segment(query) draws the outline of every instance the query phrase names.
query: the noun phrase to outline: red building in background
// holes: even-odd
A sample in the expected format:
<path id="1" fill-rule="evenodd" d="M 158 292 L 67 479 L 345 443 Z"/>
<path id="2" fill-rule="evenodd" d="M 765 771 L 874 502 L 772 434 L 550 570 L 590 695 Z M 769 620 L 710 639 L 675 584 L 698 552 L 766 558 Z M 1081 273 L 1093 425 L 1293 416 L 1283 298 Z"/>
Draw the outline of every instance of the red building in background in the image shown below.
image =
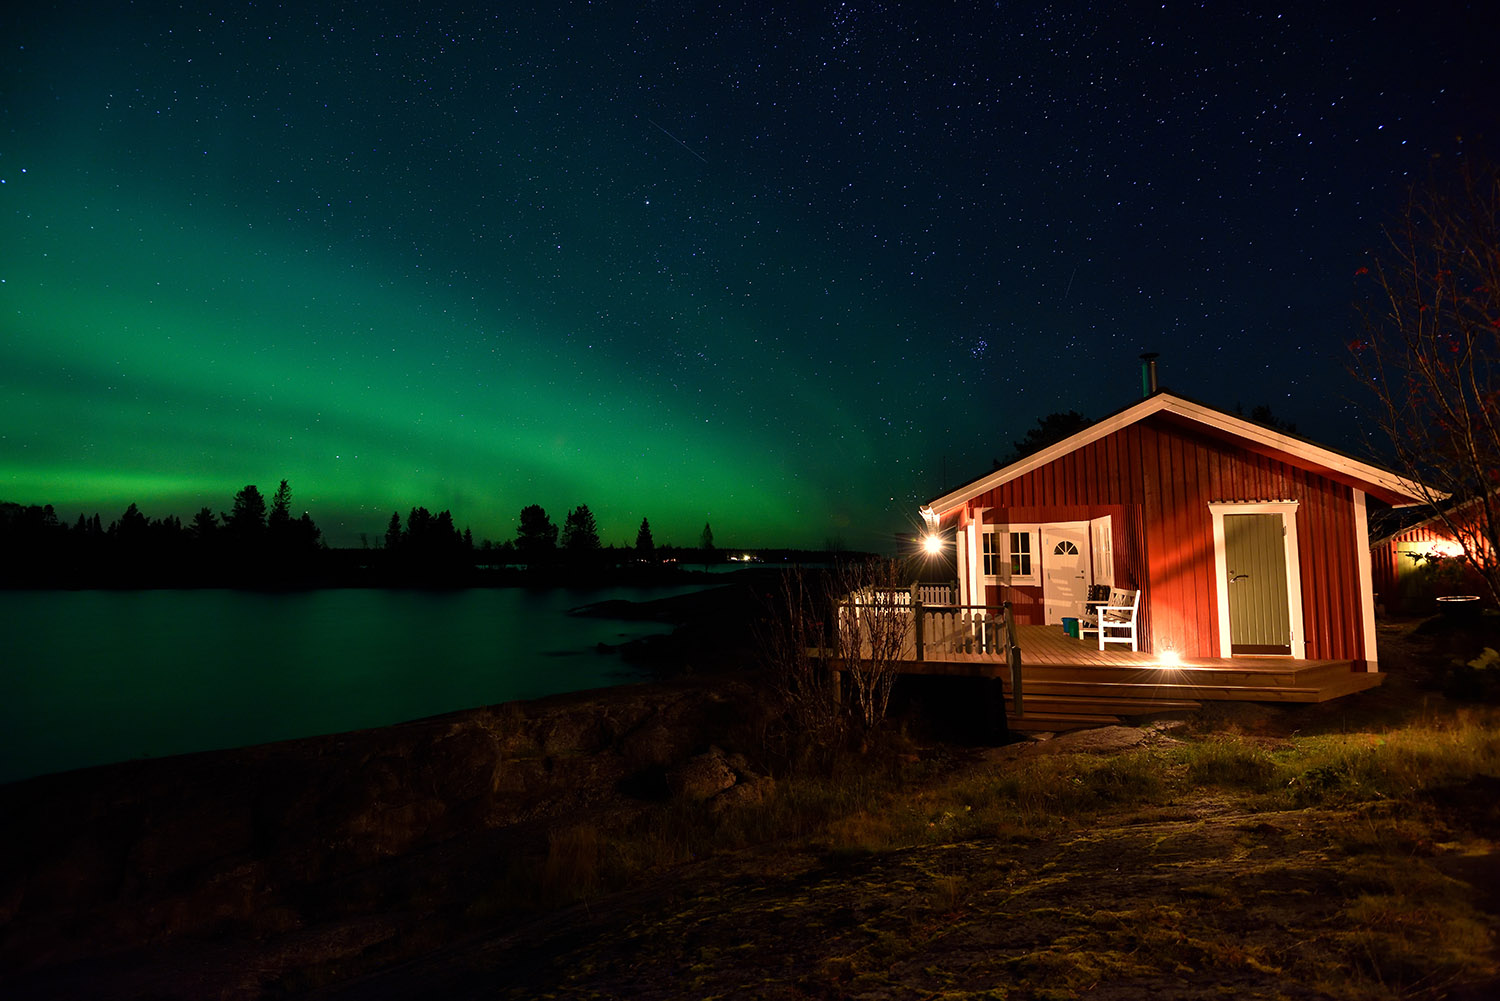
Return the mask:
<path id="1" fill-rule="evenodd" d="M 1471 596 L 1483 604 L 1492 605 L 1493 601 L 1481 576 L 1460 559 L 1463 549 L 1446 523 L 1439 517 L 1425 514 L 1432 509 L 1426 507 L 1407 512 L 1393 512 L 1373 533 L 1376 537 L 1371 545 L 1373 582 L 1379 605 L 1389 614 L 1424 615 L 1436 610 L 1439 598 Z M 1461 507 L 1452 517 L 1464 518 Z"/>

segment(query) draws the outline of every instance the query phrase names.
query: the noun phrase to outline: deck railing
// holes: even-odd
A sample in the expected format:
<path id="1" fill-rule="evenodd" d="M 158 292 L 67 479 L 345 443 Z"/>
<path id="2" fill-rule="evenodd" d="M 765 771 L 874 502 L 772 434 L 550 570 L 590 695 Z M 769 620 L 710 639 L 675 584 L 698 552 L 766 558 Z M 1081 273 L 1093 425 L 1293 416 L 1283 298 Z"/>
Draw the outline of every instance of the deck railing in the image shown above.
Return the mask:
<path id="1" fill-rule="evenodd" d="M 1003 602 L 1000 606 L 958 605 L 955 585 L 916 584 L 908 588 L 865 589 L 850 595 L 844 602 L 845 613 L 856 621 L 865 616 L 876 615 L 911 614 L 910 639 L 903 645 L 914 660 L 942 659 L 946 656 L 990 656 L 1004 659 L 1010 668 L 1015 714 L 1022 713 L 1021 655 L 1010 602 Z"/>
<path id="2" fill-rule="evenodd" d="M 847 600 L 853 601 L 861 607 L 910 607 L 916 604 L 931 606 L 951 606 L 957 603 L 957 587 L 951 584 L 919 584 L 901 588 L 889 587 L 865 588 L 851 594 Z"/>

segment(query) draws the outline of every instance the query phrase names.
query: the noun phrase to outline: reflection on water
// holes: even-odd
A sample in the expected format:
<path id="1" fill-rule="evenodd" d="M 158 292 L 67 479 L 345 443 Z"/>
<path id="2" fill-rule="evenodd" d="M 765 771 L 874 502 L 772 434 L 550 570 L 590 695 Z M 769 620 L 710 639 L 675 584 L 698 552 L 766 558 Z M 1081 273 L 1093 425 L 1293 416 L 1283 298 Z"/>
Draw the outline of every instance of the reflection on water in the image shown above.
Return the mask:
<path id="1" fill-rule="evenodd" d="M 599 654 L 596 646 L 665 630 L 656 624 L 569 617 L 567 609 L 612 598 L 644 600 L 697 589 L 679 587 L 584 590 L 481 589 L 449 592 L 350 589 L 273 594 L 220 590 L 176 591 L 0 592 L 3 653 L 0 657 L 0 781 L 126 759 L 236 746 L 395 723 L 468 707 L 603 686 L 638 678 L 617 656 Z"/>

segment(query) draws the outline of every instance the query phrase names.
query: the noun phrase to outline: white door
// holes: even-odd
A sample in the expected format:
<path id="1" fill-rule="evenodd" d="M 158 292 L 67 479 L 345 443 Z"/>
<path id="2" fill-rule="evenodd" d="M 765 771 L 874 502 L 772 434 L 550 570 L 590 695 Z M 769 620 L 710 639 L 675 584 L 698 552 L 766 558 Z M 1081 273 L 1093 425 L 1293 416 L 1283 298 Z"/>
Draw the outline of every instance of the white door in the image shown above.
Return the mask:
<path id="1" fill-rule="evenodd" d="M 1092 556 L 1092 582 L 1097 585 L 1114 585 L 1114 565 L 1112 547 L 1112 523 L 1110 514 L 1089 521 L 1090 528 Z"/>
<path id="2" fill-rule="evenodd" d="M 1291 622 L 1282 515 L 1278 513 L 1225 515 L 1224 528 L 1231 654 L 1290 654 L 1292 650 Z"/>
<path id="3" fill-rule="evenodd" d="M 1079 617 L 1082 613 L 1090 582 L 1089 571 L 1090 530 L 1087 522 L 1042 525 L 1040 531 L 1040 540 L 1045 620 L 1046 624 L 1061 624 L 1063 617 Z"/>
<path id="4" fill-rule="evenodd" d="M 1305 658 L 1296 500 L 1265 502 L 1211 502 L 1209 506 L 1213 521 L 1218 613 L 1219 655 L 1279 654 Z"/>

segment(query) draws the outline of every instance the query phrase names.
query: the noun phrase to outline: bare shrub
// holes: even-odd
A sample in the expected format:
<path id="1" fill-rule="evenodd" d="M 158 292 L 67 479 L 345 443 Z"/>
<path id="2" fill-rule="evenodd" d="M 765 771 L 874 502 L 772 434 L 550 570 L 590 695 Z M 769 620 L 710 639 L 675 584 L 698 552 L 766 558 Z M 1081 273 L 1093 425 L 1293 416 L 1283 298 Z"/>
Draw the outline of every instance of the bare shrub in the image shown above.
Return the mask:
<path id="1" fill-rule="evenodd" d="M 837 573 L 835 586 L 840 595 L 834 651 L 837 662 L 850 681 L 854 722 L 867 732 L 877 729 L 886 717 L 892 690 L 907 642 L 913 631 L 912 593 L 901 564 L 890 559 L 873 559 L 845 566 Z"/>
<path id="2" fill-rule="evenodd" d="M 862 739 L 884 723 L 900 664 L 913 631 L 911 588 L 900 563 L 886 558 L 847 563 L 823 574 L 792 570 L 783 576 L 757 633 L 762 655 L 769 669 L 772 691 L 788 731 L 781 735 L 787 745 L 815 743 L 828 749 L 839 745 L 853 728 Z"/>
<path id="3" fill-rule="evenodd" d="M 821 655 L 825 652 L 827 610 L 829 606 L 829 587 L 826 575 L 809 573 L 799 568 L 782 574 L 777 588 L 769 595 L 766 613 L 757 623 L 756 638 L 765 663 L 782 730 L 768 735 L 770 742 L 783 746 L 803 741 L 830 746 L 839 742 L 847 731 L 847 719 L 835 675 Z"/>

